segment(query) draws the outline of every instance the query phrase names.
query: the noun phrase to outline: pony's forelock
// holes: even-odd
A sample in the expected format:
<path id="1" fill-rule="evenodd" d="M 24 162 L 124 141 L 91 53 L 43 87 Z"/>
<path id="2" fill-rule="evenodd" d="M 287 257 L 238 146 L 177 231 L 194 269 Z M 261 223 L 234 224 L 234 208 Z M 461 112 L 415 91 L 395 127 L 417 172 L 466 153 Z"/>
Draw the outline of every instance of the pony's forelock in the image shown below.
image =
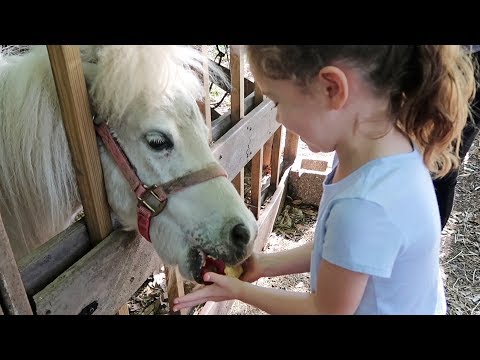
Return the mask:
<path id="1" fill-rule="evenodd" d="M 189 98 L 193 100 L 201 100 L 205 94 L 202 79 L 204 64 L 204 58 L 201 53 L 189 46 L 183 46 L 161 45 L 157 46 L 145 45 L 135 46 L 112 46 L 83 48 L 82 53 L 86 61 L 96 64 L 96 71 L 89 84 L 90 93 L 95 110 L 98 115 L 112 123 L 121 119 L 131 104 L 141 103 L 147 112 L 156 108 L 170 107 L 177 97 Z M 210 68 L 210 74 L 224 82 L 221 72 L 217 69 Z"/>

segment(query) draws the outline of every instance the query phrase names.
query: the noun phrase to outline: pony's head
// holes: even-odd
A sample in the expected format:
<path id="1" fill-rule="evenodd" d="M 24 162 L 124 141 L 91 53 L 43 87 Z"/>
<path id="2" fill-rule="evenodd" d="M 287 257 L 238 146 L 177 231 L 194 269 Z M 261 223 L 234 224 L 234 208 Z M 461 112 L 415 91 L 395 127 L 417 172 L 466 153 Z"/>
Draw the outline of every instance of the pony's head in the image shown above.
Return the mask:
<path id="1" fill-rule="evenodd" d="M 203 59 L 200 53 L 189 47 L 175 46 L 83 46 L 81 50 L 83 64 L 96 123 L 106 123 L 141 182 L 146 185 L 163 184 L 206 168 L 216 163 L 208 143 L 208 131 L 197 103 L 203 95 L 203 87 L 199 77 L 203 70 Z M 183 277 L 201 282 L 201 270 L 207 255 L 224 261 L 226 265 L 235 265 L 242 261 L 250 254 L 257 231 L 256 221 L 227 177 L 219 176 L 184 188 L 180 191 L 170 195 L 163 212 L 151 218 L 149 235 L 155 249 L 166 264 L 178 264 Z M 138 198 L 110 154 L 99 140 L 101 158 L 108 201 L 113 211 L 126 230 L 138 230 L 137 213 Z"/>

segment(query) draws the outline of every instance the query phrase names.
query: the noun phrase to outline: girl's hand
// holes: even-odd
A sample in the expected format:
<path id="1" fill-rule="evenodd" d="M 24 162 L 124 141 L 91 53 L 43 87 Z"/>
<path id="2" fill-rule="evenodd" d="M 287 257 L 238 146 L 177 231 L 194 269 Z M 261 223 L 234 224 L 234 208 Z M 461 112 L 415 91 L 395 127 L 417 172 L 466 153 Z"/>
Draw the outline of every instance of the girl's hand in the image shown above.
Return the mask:
<path id="1" fill-rule="evenodd" d="M 260 253 L 253 253 L 246 261 L 242 263 L 243 270 L 243 274 L 240 276 L 240 280 L 248 282 L 253 282 L 264 276 L 265 276 L 265 260 L 264 262 L 265 257 Z"/>
<path id="2" fill-rule="evenodd" d="M 240 280 L 235 278 L 222 275 L 211 272 L 207 272 L 204 276 L 204 281 L 208 281 L 214 283 L 181 297 L 174 299 L 174 306 L 173 311 L 175 312 L 183 308 L 188 308 L 210 301 L 216 301 L 214 302 L 236 299 L 241 295 L 244 283 Z"/>

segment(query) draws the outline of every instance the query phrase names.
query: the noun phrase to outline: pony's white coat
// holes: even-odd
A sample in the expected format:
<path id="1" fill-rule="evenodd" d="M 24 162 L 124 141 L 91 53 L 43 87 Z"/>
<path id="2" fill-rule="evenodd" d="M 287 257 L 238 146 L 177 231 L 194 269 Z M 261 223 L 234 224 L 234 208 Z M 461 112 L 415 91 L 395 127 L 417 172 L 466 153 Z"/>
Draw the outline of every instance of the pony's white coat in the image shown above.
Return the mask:
<path id="1" fill-rule="evenodd" d="M 204 167 L 214 160 L 207 141 L 207 130 L 196 103 L 203 95 L 203 88 L 197 74 L 203 73 L 202 55 L 188 46 L 83 46 L 80 51 L 92 105 L 97 121 L 107 121 L 140 177 L 147 185 L 162 183 Z M 74 171 L 64 130 L 57 96 L 46 47 L 37 45 L 23 55 L 16 55 L 8 48 L 0 53 L 0 209 L 15 255 L 18 259 L 66 228 L 81 206 Z M 162 259 L 167 263 L 179 263 L 181 272 L 189 279 L 195 274 L 194 254 L 201 250 L 233 262 L 239 261 L 250 251 L 257 231 L 255 220 L 229 181 L 223 177 L 204 182 L 172 196 L 164 213 L 154 218 L 151 230 L 152 243 Z M 99 144 L 105 183 L 109 204 L 125 229 L 136 230 L 136 199 L 122 175 L 105 150 Z M 249 244 L 239 248 L 234 246 L 229 237 L 234 224 L 244 224 L 249 232 Z M 147 140 L 153 137 L 161 142 L 167 138 L 173 143 L 173 148 L 158 152 L 149 147 Z"/>

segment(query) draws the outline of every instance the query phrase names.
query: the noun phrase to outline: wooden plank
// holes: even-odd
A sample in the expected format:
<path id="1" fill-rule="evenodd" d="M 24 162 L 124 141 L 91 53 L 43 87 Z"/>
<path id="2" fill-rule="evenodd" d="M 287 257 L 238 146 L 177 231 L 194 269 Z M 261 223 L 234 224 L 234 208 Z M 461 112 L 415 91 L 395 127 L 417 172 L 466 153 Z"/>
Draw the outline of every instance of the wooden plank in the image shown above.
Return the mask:
<path id="1" fill-rule="evenodd" d="M 273 226 L 278 214 L 286 194 L 286 187 L 290 166 L 284 173 L 277 189 L 270 200 L 268 204 L 262 212 L 258 221 L 259 231 L 254 246 L 254 252 L 261 252 L 265 246 L 273 229 Z M 199 315 L 227 315 L 235 300 L 227 300 L 227 301 L 217 302 L 207 301 L 199 313 Z"/>
<path id="2" fill-rule="evenodd" d="M 245 115 L 244 100 L 244 63 L 242 55 L 242 48 L 238 45 L 230 45 L 230 60 L 231 82 L 232 87 L 231 94 L 231 115 L 232 123 L 235 124 L 239 122 Z M 243 200 L 244 197 L 244 167 L 242 167 L 232 182 Z"/>
<path id="3" fill-rule="evenodd" d="M 156 271 L 160 271 L 161 261 L 151 243 L 135 233 L 117 230 L 113 232 L 105 239 L 71 267 L 33 297 L 38 314 L 79 314 L 112 315 L 141 287 L 147 277 Z"/>
<path id="4" fill-rule="evenodd" d="M 299 136 L 287 130 L 286 138 L 285 143 L 283 159 L 286 165 L 286 166 L 290 166 L 295 160 L 297 155 L 297 151 L 299 139 Z"/>
<path id="5" fill-rule="evenodd" d="M 231 90 L 231 117 L 234 124 L 240 121 L 243 117 L 245 113 L 244 106 L 244 63 L 242 55 L 242 51 L 241 46 L 235 45 L 230 45 L 230 58 L 231 80 L 232 89 Z"/>
<path id="6" fill-rule="evenodd" d="M 83 218 L 73 224 L 65 230 L 37 248 L 30 254 L 20 259 L 18 265 L 23 282 L 28 296 L 33 296 L 65 271 L 89 251 L 92 247 L 88 234 L 84 218 Z"/>
<path id="7" fill-rule="evenodd" d="M 273 229 L 274 224 L 279 212 L 283 205 L 284 198 L 286 194 L 288 179 L 289 172 L 291 167 L 288 167 L 283 175 L 281 180 L 276 190 L 273 194 L 269 200 L 268 206 L 262 211 L 258 223 L 259 231 L 255 242 L 253 251 L 259 252 L 263 250 Z"/>
<path id="8" fill-rule="evenodd" d="M 58 95 L 64 126 L 76 172 L 78 185 L 87 225 L 91 241 L 96 244 L 106 237 L 112 230 L 112 226 L 103 179 L 102 171 L 87 90 L 78 46 L 56 45 L 48 45 L 47 48 Z"/>
<path id="9" fill-rule="evenodd" d="M 237 190 L 241 198 L 244 199 L 244 168 L 242 167 L 240 171 L 234 178 L 232 181 L 232 182 L 234 186 Z"/>
<path id="10" fill-rule="evenodd" d="M 254 155 L 274 133 L 280 125 L 275 119 L 276 112 L 274 108 L 274 103 L 269 100 L 265 100 L 220 138 L 212 147 L 212 151 L 215 157 L 227 172 L 229 180 L 233 179 L 248 162 L 252 159 Z"/>
<path id="11" fill-rule="evenodd" d="M 263 167 L 263 147 L 260 147 L 260 149 L 255 155 L 252 160 L 251 173 L 251 202 L 250 209 L 254 215 L 257 220 L 260 212 L 261 202 L 261 198 Z"/>
<path id="12" fill-rule="evenodd" d="M 271 165 L 271 156 L 273 137 L 272 137 L 264 144 L 263 151 L 262 170 L 264 169 L 269 170 Z M 263 93 L 257 83 L 255 83 L 255 105 L 258 106 L 264 100 L 264 96 Z"/>
<path id="13" fill-rule="evenodd" d="M 118 310 L 117 315 L 130 315 L 129 313 L 129 309 L 127 304 L 124 305 Z"/>
<path id="14" fill-rule="evenodd" d="M 1 216 L 0 217 L 0 303 L 5 314 L 14 315 L 32 315 L 33 312 L 28 299 L 10 244 Z"/>
<path id="15" fill-rule="evenodd" d="M 281 154 L 281 141 L 284 129 L 281 125 L 275 132 L 273 138 L 272 145 L 271 168 L 271 183 L 270 181 L 271 191 L 275 191 L 279 183 L 280 178 L 281 174 L 281 158 L 280 160 Z"/>
<path id="16" fill-rule="evenodd" d="M 264 144 L 263 153 L 263 167 L 267 172 L 271 171 L 272 152 L 273 136 Z"/>
<path id="17" fill-rule="evenodd" d="M 166 269 L 167 287 L 167 291 L 169 306 L 169 313 L 172 315 L 187 315 L 189 309 L 185 308 L 179 311 L 175 312 L 172 310 L 174 306 L 173 301 L 175 298 L 180 297 L 185 295 L 184 280 L 177 266 L 167 266 Z"/>
<path id="18" fill-rule="evenodd" d="M 244 90 L 245 96 L 249 95 L 255 91 L 255 83 L 251 81 L 247 78 L 245 76 L 244 81 Z M 219 67 L 223 72 L 228 80 L 229 81 L 231 81 L 230 69 L 227 68 L 220 64 L 216 64 L 214 61 L 210 60 L 211 64 L 215 66 Z M 220 88 L 224 91 L 225 91 L 227 92 L 231 90 L 227 88 L 223 83 L 214 81 L 216 82 L 213 82 Z"/>
<path id="19" fill-rule="evenodd" d="M 261 205 L 262 191 L 263 164 L 264 158 L 264 146 L 256 153 L 252 160 L 251 165 L 251 203 L 250 208 L 254 215 L 256 219 L 258 219 Z M 255 106 L 257 106 L 263 102 L 263 94 L 258 84 L 255 84 L 255 88 L 254 99 Z"/>
<path id="20" fill-rule="evenodd" d="M 228 112 L 222 115 L 218 118 L 212 122 L 212 141 L 216 141 L 228 131 L 233 125 L 230 110 Z M 247 114 L 255 108 L 254 98 L 254 94 L 251 94 L 245 98 L 245 113 Z"/>
<path id="21" fill-rule="evenodd" d="M 260 87 L 259 87 L 257 83 L 256 84 L 255 82 L 254 87 L 255 105 L 258 105 L 263 102 L 264 98 L 263 92 L 262 92 Z"/>

